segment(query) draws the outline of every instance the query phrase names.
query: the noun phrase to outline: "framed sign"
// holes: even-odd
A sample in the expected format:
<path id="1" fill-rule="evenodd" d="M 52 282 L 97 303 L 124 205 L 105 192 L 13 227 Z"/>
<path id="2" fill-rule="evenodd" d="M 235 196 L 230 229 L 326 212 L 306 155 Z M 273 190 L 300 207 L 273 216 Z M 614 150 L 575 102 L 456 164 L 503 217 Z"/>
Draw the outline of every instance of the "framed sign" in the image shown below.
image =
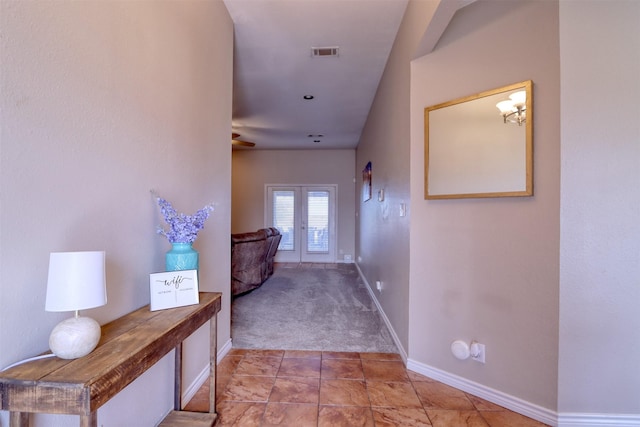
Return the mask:
<path id="1" fill-rule="evenodd" d="M 150 310 L 153 311 L 184 306 L 198 304 L 199 300 L 197 270 L 183 270 L 150 274 Z"/>
<path id="2" fill-rule="evenodd" d="M 372 165 L 369 161 L 362 172 L 363 181 L 362 186 L 362 201 L 365 202 L 371 199 L 372 195 Z"/>

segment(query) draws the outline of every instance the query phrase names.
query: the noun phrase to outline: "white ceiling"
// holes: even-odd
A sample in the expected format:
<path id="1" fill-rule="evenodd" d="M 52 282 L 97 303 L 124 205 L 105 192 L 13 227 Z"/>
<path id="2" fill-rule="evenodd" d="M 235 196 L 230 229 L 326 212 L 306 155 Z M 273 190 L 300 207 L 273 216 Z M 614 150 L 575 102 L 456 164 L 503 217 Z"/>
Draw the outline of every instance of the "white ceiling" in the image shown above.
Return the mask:
<path id="1" fill-rule="evenodd" d="M 255 142 L 258 149 L 319 149 L 356 147 L 407 4 L 407 0 L 224 0 L 235 26 L 234 90 L 233 101 L 233 131 L 240 134 L 239 140 Z M 339 57 L 311 57 L 311 47 L 339 47 Z M 303 95 L 314 95 L 314 100 L 304 100 Z"/>

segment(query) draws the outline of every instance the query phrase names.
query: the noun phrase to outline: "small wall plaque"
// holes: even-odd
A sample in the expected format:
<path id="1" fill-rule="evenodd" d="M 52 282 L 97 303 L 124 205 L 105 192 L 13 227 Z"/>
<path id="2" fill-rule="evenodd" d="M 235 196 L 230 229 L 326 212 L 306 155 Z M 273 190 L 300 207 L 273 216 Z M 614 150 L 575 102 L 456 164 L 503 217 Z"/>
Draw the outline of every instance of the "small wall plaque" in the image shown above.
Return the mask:
<path id="1" fill-rule="evenodd" d="M 153 311 L 184 306 L 198 304 L 199 300 L 197 270 L 183 270 L 150 274 L 150 310 Z"/>

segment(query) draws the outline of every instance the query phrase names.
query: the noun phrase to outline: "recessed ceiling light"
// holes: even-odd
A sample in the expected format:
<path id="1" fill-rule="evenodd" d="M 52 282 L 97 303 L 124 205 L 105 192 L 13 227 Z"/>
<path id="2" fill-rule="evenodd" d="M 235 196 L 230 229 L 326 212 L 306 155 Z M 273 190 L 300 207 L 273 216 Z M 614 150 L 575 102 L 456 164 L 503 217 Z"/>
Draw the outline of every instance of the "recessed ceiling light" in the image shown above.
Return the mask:
<path id="1" fill-rule="evenodd" d="M 315 98 L 314 97 L 313 95 L 305 95 L 304 94 L 303 99 L 307 100 L 311 100 Z"/>

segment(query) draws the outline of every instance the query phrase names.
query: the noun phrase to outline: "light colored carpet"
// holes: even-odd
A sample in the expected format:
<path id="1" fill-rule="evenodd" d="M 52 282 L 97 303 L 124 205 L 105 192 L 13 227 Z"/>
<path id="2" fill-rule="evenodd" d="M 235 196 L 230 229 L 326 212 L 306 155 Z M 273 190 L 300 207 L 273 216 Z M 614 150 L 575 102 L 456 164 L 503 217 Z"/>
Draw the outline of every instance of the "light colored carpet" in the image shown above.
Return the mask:
<path id="1" fill-rule="evenodd" d="M 388 352 L 397 353 L 397 349 L 389 332 L 366 288 L 353 264 L 322 264 L 315 266 L 302 264 L 293 268 L 288 265 L 277 265 L 274 274 L 259 288 L 245 295 L 235 298 L 232 304 L 231 334 L 234 348 L 374 352 Z"/>

